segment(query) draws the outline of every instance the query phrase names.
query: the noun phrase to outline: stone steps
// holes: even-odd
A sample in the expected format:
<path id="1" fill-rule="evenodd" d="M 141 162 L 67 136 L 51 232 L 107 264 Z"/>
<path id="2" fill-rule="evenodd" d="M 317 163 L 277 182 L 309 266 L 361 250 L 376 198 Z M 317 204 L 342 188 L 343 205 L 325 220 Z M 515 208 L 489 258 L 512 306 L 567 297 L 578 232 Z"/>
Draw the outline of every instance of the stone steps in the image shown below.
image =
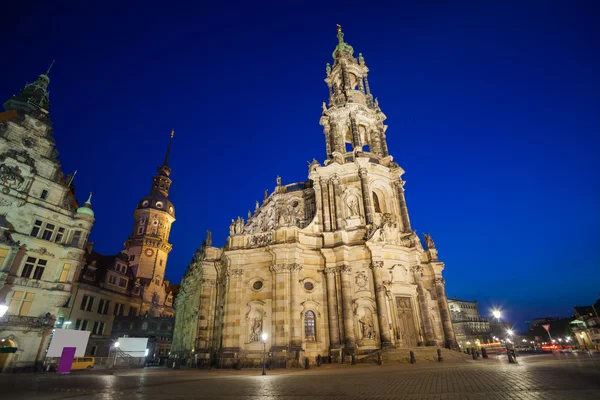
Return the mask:
<path id="1" fill-rule="evenodd" d="M 389 349 L 379 350 L 369 354 L 357 357 L 357 361 L 361 363 L 376 363 L 378 359 L 378 355 L 380 352 L 384 363 L 410 363 L 410 351 L 413 351 L 417 363 L 422 362 L 438 362 L 437 347 L 417 347 L 413 348 Z M 442 348 L 441 351 L 444 361 L 462 361 L 471 359 L 471 356 L 460 352 Z"/>

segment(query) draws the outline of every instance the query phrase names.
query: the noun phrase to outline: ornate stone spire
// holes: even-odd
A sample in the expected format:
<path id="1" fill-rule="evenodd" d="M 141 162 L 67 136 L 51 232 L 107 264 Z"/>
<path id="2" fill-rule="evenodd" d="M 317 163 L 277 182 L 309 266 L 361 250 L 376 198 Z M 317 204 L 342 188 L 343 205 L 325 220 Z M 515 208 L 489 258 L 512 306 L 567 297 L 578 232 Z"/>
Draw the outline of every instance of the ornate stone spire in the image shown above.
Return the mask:
<path id="1" fill-rule="evenodd" d="M 169 142 L 165 156 L 163 164 L 158 167 L 157 170 L 158 174 L 153 178 L 153 183 L 151 192 L 151 196 L 159 193 L 166 197 L 168 196 L 170 185 L 173 182 L 169 178 L 171 173 L 171 169 L 168 164 L 171 149 L 172 141 L 174 134 L 174 130 L 171 131 Z"/>
<path id="2" fill-rule="evenodd" d="M 19 94 L 8 99 L 3 105 L 5 110 L 15 110 L 34 115 L 37 117 L 47 117 L 49 112 L 50 105 L 49 98 L 49 93 L 47 90 L 50 80 L 48 76 L 54 63 L 54 60 L 44 74 L 39 75 L 35 82 L 28 84 L 21 90 Z"/>
<path id="3" fill-rule="evenodd" d="M 386 127 L 383 122 L 386 118 L 379 106 L 373 99 L 367 77 L 369 70 L 361 53 L 355 59 L 353 47 L 345 42 L 341 26 L 337 27 L 337 38 L 338 42 L 333 53 L 334 62 L 332 66 L 327 63 L 325 80 L 329 89 L 329 107 L 324 106 L 320 123 L 325 128 L 327 159 L 340 163 L 344 163 L 352 159 L 343 155 L 348 152 L 369 152 L 368 157 L 384 158 L 388 156 L 385 132 Z"/>

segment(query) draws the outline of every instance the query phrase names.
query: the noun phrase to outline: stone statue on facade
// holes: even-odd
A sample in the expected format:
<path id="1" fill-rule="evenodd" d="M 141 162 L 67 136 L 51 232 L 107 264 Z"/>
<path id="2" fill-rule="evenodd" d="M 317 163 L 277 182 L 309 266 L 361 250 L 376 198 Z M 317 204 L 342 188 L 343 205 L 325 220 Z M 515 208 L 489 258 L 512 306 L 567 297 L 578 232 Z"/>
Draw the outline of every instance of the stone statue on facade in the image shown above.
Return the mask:
<path id="1" fill-rule="evenodd" d="M 277 186 L 281 186 L 282 184 L 282 178 L 278 175 L 276 179 Z"/>
<path id="2" fill-rule="evenodd" d="M 435 249 L 435 244 L 430 234 L 424 234 L 424 240 L 428 249 Z"/>
<path id="3" fill-rule="evenodd" d="M 256 318 L 255 318 L 251 327 L 250 337 L 250 341 L 253 342 L 259 341 L 261 340 L 262 328 L 262 319 L 258 317 Z"/>
<path id="4" fill-rule="evenodd" d="M 210 230 L 206 230 L 206 246 L 212 246 L 212 232 Z"/>
<path id="5" fill-rule="evenodd" d="M 252 216 L 252 214 L 250 210 L 248 210 L 247 218 L 250 219 Z"/>
<path id="6" fill-rule="evenodd" d="M 236 219 L 235 228 L 235 232 L 236 234 L 240 234 L 243 233 L 244 223 L 244 219 L 241 217 L 239 215 L 237 221 Z"/>
<path id="7" fill-rule="evenodd" d="M 355 216 L 359 215 L 358 204 L 355 198 L 353 197 L 351 197 L 348 201 L 347 206 L 349 210 L 349 215 L 351 216 Z"/>
<path id="8" fill-rule="evenodd" d="M 268 189 L 265 189 L 264 192 L 264 202 L 266 202 L 268 198 Z"/>
<path id="9" fill-rule="evenodd" d="M 327 107 L 325 102 L 323 102 L 322 105 L 322 111 L 325 112 L 327 111 Z"/>
<path id="10" fill-rule="evenodd" d="M 374 337 L 373 327 L 373 323 L 370 317 L 366 314 L 358 321 L 361 323 L 362 327 L 362 332 L 363 338 L 368 339 L 373 339 Z"/>
<path id="11" fill-rule="evenodd" d="M 233 236 L 236 232 L 236 222 L 232 219 L 230 224 L 229 229 L 230 236 Z"/>
<path id="12" fill-rule="evenodd" d="M 255 204 L 255 210 L 256 212 L 259 208 L 259 201 L 257 200 Z"/>

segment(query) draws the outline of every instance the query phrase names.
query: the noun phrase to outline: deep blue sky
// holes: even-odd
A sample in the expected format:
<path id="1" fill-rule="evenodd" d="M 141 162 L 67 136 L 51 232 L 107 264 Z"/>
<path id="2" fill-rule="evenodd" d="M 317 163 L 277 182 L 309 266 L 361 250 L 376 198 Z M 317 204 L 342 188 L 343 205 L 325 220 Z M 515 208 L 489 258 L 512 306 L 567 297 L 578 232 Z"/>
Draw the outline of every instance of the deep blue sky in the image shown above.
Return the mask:
<path id="1" fill-rule="evenodd" d="M 597 252 L 600 239 L 600 34 L 598 1 L 480 1 L 409 1 L 388 7 L 369 2 L 219 2 L 208 7 L 185 8 L 162 2 L 163 8 L 154 7 L 152 1 L 104 9 L 31 2 L 3 7 L 0 95 L 3 101 L 45 70 L 52 58 L 57 60 L 51 74 L 51 115 L 65 173 L 77 170 L 77 195 L 81 202 L 91 190 L 97 219 L 92 235 L 96 251 L 116 254 L 131 231 L 132 213 L 139 199 L 148 193 L 155 168 L 162 160 L 171 128 L 176 130 L 171 157 L 173 183 L 170 197 L 177 209 L 167 276 L 177 282 L 208 228 L 212 230 L 216 245 L 224 245 L 230 219 L 246 213 L 267 187 L 271 191 L 278 173 L 286 184 L 307 179 L 307 160 L 325 158 L 323 134 L 318 122 L 328 91 L 323 79 L 336 41 L 335 23 L 342 23 L 347 41 L 366 57 L 372 90 L 387 116 L 389 149 L 405 172 L 408 207 L 414 229 L 432 234 L 446 267 L 447 295 L 480 302 L 482 314 L 487 315 L 492 304 L 504 307 L 507 317 L 520 326 L 533 317 L 571 314 L 572 306 L 591 303 L 599 292 L 600 270 Z"/>

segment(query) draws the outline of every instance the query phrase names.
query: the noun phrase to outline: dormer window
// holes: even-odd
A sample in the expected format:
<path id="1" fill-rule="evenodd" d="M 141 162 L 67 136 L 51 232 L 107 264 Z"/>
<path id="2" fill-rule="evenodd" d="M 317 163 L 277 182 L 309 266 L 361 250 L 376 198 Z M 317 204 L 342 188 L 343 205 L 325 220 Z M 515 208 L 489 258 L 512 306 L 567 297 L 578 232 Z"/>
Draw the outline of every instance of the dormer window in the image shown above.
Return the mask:
<path id="1" fill-rule="evenodd" d="M 156 206 L 157 208 L 162 209 L 163 205 L 163 203 L 159 201 L 157 203 L 156 201 Z"/>

